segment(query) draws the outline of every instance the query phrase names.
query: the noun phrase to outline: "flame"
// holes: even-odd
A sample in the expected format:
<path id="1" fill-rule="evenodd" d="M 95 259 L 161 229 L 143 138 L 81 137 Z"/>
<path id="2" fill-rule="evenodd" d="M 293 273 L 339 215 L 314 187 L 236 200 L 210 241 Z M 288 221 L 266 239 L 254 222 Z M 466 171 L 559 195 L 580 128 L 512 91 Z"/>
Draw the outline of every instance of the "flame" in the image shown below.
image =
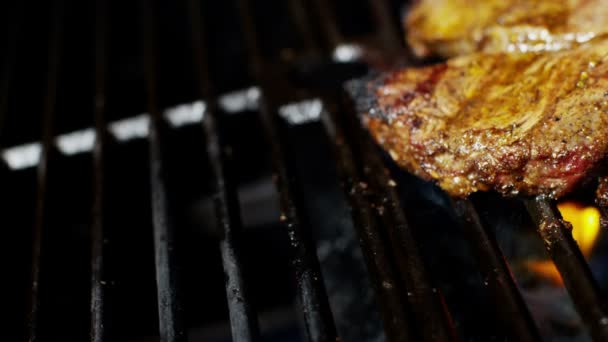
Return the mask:
<path id="1" fill-rule="evenodd" d="M 573 237 L 577 242 L 583 254 L 587 259 L 590 256 L 596 241 L 599 236 L 600 230 L 600 213 L 598 209 L 594 207 L 584 207 L 572 202 L 565 202 L 557 206 L 564 219 L 573 225 Z"/>
<path id="2" fill-rule="evenodd" d="M 600 213 L 598 209 L 594 207 L 585 207 L 580 204 L 572 202 L 559 203 L 558 208 L 564 220 L 570 222 L 573 228 L 572 233 L 574 239 L 578 244 L 583 254 L 587 260 L 590 256 L 600 233 Z M 559 286 L 564 282 L 552 261 L 529 261 L 525 264 L 530 270 L 539 275 L 550 280 Z"/>

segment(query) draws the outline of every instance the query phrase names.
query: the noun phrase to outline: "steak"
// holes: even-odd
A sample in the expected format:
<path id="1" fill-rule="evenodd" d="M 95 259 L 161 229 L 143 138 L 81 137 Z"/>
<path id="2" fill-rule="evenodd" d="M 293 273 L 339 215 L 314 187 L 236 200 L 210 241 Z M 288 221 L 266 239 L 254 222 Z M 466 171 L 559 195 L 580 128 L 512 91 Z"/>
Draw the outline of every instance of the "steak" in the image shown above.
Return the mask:
<path id="1" fill-rule="evenodd" d="M 419 0 L 411 9 L 405 19 L 405 23 L 408 41 L 415 54 L 422 58 L 431 55 L 447 57 L 462 55 L 478 51 L 493 52 L 529 52 L 554 51 L 571 48 L 605 34 L 608 30 L 608 0 Z"/>
<path id="2" fill-rule="evenodd" d="M 604 158 L 608 149 L 608 39 L 599 39 L 572 49 L 550 53 L 477 53 L 451 59 L 444 63 L 421 68 L 405 68 L 364 80 L 351 81 L 347 86 L 372 136 L 398 164 L 419 177 L 437 182 L 449 195 L 462 197 L 476 191 L 492 189 L 507 195 L 545 195 L 556 198 L 565 194 L 592 173 Z"/>

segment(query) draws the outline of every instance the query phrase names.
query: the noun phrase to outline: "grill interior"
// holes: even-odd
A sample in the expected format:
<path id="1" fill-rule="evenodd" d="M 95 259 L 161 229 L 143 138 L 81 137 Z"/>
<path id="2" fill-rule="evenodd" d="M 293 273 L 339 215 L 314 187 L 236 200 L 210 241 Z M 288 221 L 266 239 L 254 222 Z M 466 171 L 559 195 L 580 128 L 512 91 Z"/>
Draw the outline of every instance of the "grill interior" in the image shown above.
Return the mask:
<path id="1" fill-rule="evenodd" d="M 435 187 L 399 170 L 379 151 L 359 125 L 351 103 L 342 91 L 343 81 L 366 74 L 369 65 L 381 66 L 410 60 L 398 23 L 403 1 L 290 0 L 172 1 L 94 2 L 55 0 L 32 9 L 18 1 L 3 1 L 0 13 L 1 53 L 0 96 L 1 199 L 4 242 L 0 262 L 6 276 L 1 283 L 0 334 L 7 340 L 52 341 L 256 341 L 385 341 L 483 341 L 585 340 L 608 341 L 608 324 L 600 289 L 554 204 L 545 199 L 501 199 L 491 194 L 476 195 L 470 200 L 451 200 Z M 560 272 L 581 324 L 548 334 L 517 286 L 495 236 L 504 225 L 536 234 L 532 239 L 541 250 L 543 242 Z"/>

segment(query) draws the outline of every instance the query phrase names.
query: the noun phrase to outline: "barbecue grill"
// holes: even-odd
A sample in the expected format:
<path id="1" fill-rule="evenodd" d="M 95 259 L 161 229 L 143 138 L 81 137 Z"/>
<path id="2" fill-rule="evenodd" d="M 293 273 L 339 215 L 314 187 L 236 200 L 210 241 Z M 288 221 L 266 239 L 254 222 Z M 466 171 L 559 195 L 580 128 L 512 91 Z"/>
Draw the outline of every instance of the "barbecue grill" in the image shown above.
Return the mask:
<path id="1" fill-rule="evenodd" d="M 473 200 L 450 200 L 436 188 L 393 167 L 360 127 L 352 104 L 342 91 L 343 81 L 366 74 L 369 65 L 384 66 L 411 60 L 399 30 L 400 1 L 252 1 L 154 1 L 124 2 L 99 0 L 95 3 L 55 0 L 32 9 L 15 0 L 2 4 L 2 70 L 0 88 L 0 144 L 2 148 L 2 200 L 5 245 L 0 260 L 3 270 L 3 340 L 180 341 L 254 341 L 259 340 L 368 341 L 542 340 L 538 327 L 502 253 L 486 211 L 478 210 L 486 195 L 473 196 Z M 592 340 L 608 341 L 608 318 L 599 290 L 587 264 L 553 202 L 541 197 L 532 199 L 502 199 L 498 202 L 518 213 L 537 227 L 537 239 L 544 243 Z M 463 250 L 475 264 L 460 263 L 450 256 Z M 472 274 L 476 282 L 462 284 L 464 274 Z"/>

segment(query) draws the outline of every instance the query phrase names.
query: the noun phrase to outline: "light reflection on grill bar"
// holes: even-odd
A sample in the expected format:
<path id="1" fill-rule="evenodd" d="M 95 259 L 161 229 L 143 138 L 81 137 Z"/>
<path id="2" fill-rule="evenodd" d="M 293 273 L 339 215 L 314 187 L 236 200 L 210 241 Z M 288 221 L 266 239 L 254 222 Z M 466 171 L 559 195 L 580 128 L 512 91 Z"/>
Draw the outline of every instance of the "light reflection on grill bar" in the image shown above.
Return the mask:
<path id="1" fill-rule="evenodd" d="M 119 142 L 124 142 L 136 139 L 143 139 L 148 136 L 149 122 L 150 118 L 148 112 L 135 116 L 109 123 L 109 130 L 112 136 Z M 82 153 L 88 153 L 93 150 L 96 134 L 94 128 L 86 128 L 81 130 L 59 135 L 55 139 L 55 145 L 62 155 L 70 156 Z M 166 109 L 163 115 L 165 119 L 172 128 L 177 128 L 201 123 L 207 109 L 205 101 L 197 101 L 192 103 L 182 104 Z M 11 170 L 20 170 L 34 167 L 39 163 L 41 148 L 40 142 L 33 142 L 4 149 L 0 154 Z M 298 125 L 318 121 L 322 110 L 320 99 L 307 99 L 299 102 L 286 104 L 280 108 L 281 116 L 291 125 Z M 220 97 L 219 103 L 222 110 L 229 114 L 234 114 L 249 110 L 256 110 L 258 106 L 259 90 L 256 86 L 226 94 Z"/>
<path id="2" fill-rule="evenodd" d="M 76 131 L 56 136 L 54 142 L 59 152 L 67 156 L 83 153 L 91 152 L 94 146 L 96 135 L 94 128 L 87 128 L 85 129 Z M 121 142 L 145 138 L 148 136 L 149 122 L 150 118 L 148 113 L 138 115 L 109 123 L 109 131 L 115 139 Z M 20 170 L 36 166 L 39 162 L 41 150 L 41 142 L 33 142 L 8 148 L 2 151 L 2 157 L 12 170 Z M 181 105 L 167 109 L 164 113 L 165 120 L 174 128 L 202 122 L 205 110 L 205 104 L 199 101 L 188 104 Z"/>
<path id="3" fill-rule="evenodd" d="M 316 98 L 287 104 L 279 108 L 279 115 L 291 125 L 298 125 L 310 122 L 319 121 L 319 119 L 323 110 L 323 104 L 319 98 Z"/>
<path id="4" fill-rule="evenodd" d="M 260 89 L 254 86 L 246 89 L 228 93 L 223 95 L 219 97 L 218 102 L 221 109 L 228 113 L 236 113 L 241 112 L 247 110 L 256 110 L 258 109 L 260 94 Z"/>
<path id="5" fill-rule="evenodd" d="M 361 46 L 354 44 L 341 44 L 335 48 L 333 52 L 332 56 L 335 61 L 344 63 L 357 61 L 361 58 L 363 54 L 363 50 Z"/>

